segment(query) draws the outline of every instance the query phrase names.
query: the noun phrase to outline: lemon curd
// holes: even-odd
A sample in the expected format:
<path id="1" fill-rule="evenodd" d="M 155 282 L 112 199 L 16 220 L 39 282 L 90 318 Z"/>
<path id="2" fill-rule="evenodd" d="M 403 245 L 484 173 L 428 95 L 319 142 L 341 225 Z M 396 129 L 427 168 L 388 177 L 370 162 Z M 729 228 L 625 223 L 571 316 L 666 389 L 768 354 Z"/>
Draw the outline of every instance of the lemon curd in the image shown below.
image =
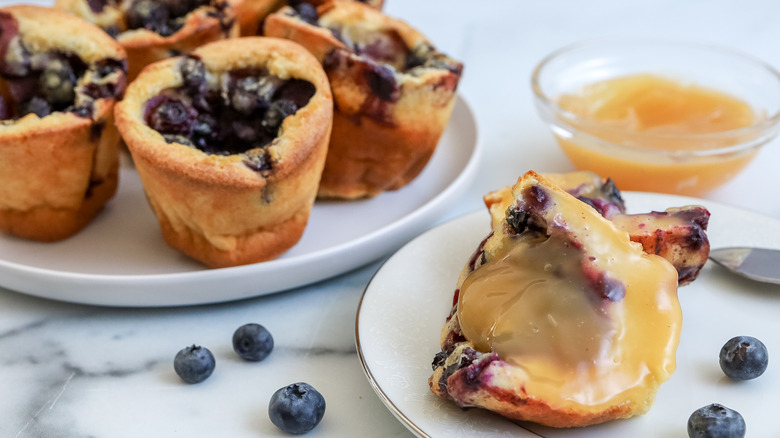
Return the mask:
<path id="1" fill-rule="evenodd" d="M 749 134 L 733 135 L 735 130 L 753 125 L 760 119 L 750 105 L 735 97 L 716 90 L 651 74 L 639 74 L 610 79 L 590 84 L 575 94 L 566 94 L 559 97 L 557 102 L 560 107 L 578 117 L 572 124 L 583 134 L 575 133 L 569 136 L 557 135 L 558 140 L 570 160 L 580 169 L 593 171 L 604 177 L 611 177 L 623 190 L 642 190 L 695 195 L 706 192 L 730 179 L 749 163 L 757 151 L 714 154 L 703 153 L 715 149 L 724 149 L 750 139 Z M 604 141 L 628 147 L 610 147 Z"/>

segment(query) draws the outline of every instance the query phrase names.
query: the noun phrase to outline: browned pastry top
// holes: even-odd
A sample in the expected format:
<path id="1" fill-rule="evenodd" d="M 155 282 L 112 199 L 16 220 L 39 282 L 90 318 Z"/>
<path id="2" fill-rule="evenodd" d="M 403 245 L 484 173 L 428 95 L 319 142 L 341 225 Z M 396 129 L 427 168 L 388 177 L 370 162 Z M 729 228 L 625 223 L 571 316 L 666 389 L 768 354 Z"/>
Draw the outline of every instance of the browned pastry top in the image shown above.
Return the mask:
<path id="1" fill-rule="evenodd" d="M 184 79 L 179 66 L 188 58 L 172 58 L 154 64 L 143 70 L 141 83 L 130 85 L 125 100 L 119 105 L 117 116 L 123 126 L 123 135 L 137 138 L 135 154 L 142 154 L 161 167 L 200 179 L 219 179 L 221 183 L 250 184 L 264 185 L 265 177 L 282 178 L 307 156 L 308 151 L 303 145 L 306 141 L 300 137 L 284 134 L 298 130 L 305 131 L 307 125 L 321 124 L 320 118 L 327 114 L 316 109 L 331 104 L 331 95 L 327 80 L 319 64 L 310 54 L 297 45 L 288 41 L 262 37 L 246 37 L 215 42 L 195 50 L 192 55 L 205 64 L 208 83 L 216 84 L 222 76 L 236 71 L 262 69 L 275 77 L 283 79 L 300 79 L 310 82 L 316 90 L 310 101 L 292 116 L 284 119 L 279 135 L 267 148 L 268 158 L 274 163 L 272 172 L 259 172 L 246 165 L 248 151 L 244 153 L 210 154 L 195 147 L 185 147 L 178 143 L 167 144 L 162 134 L 147 124 L 148 102 L 168 89 L 183 86 Z M 220 169 L 210 173 L 209 169 Z"/>

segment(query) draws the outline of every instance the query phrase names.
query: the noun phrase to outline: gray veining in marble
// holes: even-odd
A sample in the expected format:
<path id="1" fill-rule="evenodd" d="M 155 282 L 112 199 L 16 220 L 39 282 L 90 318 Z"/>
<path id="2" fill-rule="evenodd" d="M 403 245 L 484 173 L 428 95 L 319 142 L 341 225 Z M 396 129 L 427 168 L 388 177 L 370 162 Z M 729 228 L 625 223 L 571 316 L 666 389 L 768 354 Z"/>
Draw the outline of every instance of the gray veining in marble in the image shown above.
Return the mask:
<path id="1" fill-rule="evenodd" d="M 150 309 L 112 309 L 47 301 L 0 289 L 0 438 L 264 437 L 284 435 L 267 420 L 267 403 L 273 391 L 301 379 L 320 389 L 329 404 L 323 422 L 306 437 L 410 437 L 409 433 L 381 402 L 368 383 L 355 352 L 355 314 L 362 292 L 379 265 L 375 263 L 336 278 L 280 294 L 237 302 L 198 307 Z M 532 67 L 551 50 L 582 39 L 619 35 L 658 35 L 698 39 L 743 50 L 780 67 L 780 26 L 776 25 L 780 4 L 772 0 L 724 1 L 658 1 L 641 4 L 616 0 L 527 2 L 512 0 L 469 2 L 462 0 L 387 0 L 386 12 L 404 19 L 427 35 L 440 49 L 465 62 L 466 69 L 459 91 L 474 108 L 486 149 L 477 178 L 463 199 L 442 213 L 442 220 L 482 208 L 482 195 L 512 182 L 529 168 L 558 173 L 572 169 L 535 112 L 528 83 Z M 780 149 L 775 141 L 739 177 L 707 197 L 780 218 L 780 201 L 755 188 L 780 186 Z M 277 348 L 265 362 L 245 363 L 231 351 L 232 331 L 248 321 L 264 324 L 274 336 Z M 196 385 L 183 384 L 173 372 L 172 362 L 177 350 L 194 343 L 210 348 L 217 360 L 216 371 L 207 381 Z"/>
<path id="2" fill-rule="evenodd" d="M 378 423 L 393 436 L 408 436 L 408 432 L 381 405 L 362 374 L 354 346 L 354 312 L 363 289 L 378 265 L 374 264 L 349 274 L 296 291 L 240 302 L 199 307 L 156 309 L 115 309 L 56 303 L 7 292 L 0 293 L 0 388 L 0 436 L 19 437 L 262 436 L 278 434 L 265 413 L 271 394 L 278 388 L 301 380 L 310 382 L 324 394 L 329 404 L 326 418 L 311 436 L 331 436 L 328 431 L 341 430 L 344 421 L 352 423 L 346 428 L 370 433 Z M 273 333 L 276 345 L 271 357 L 260 363 L 244 362 L 232 350 L 231 337 L 234 330 L 246 322 L 262 323 Z M 172 360 L 178 350 L 193 343 L 210 348 L 217 360 L 216 372 L 206 381 L 195 386 L 182 383 L 173 371 Z"/>

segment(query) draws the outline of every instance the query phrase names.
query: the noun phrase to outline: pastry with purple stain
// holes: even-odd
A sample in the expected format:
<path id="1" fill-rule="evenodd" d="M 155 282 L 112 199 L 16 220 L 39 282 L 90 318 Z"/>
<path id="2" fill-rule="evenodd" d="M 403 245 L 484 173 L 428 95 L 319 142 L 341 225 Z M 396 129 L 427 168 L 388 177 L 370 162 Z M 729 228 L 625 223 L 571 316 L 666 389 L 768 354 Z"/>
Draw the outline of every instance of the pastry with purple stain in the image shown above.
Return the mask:
<path id="1" fill-rule="evenodd" d="M 433 373 L 428 382 L 433 393 L 464 408 L 481 407 L 514 419 L 537 422 L 551 427 L 580 427 L 643 414 L 651 408 L 660 385 L 673 374 L 682 320 L 677 294 L 677 272 L 667 260 L 648 253 L 596 210 L 532 171 L 527 173 L 511 188 L 512 200 L 498 221 L 494 216 L 492 230 L 463 269 L 457 284 L 454 306 L 441 333 L 441 351 L 433 358 Z"/>
<path id="2" fill-rule="evenodd" d="M 263 22 L 268 15 L 286 6 L 294 8 L 301 17 L 317 17 L 316 8 L 329 0 L 242 0 L 240 4 L 236 8 L 236 15 L 241 31 L 241 36 L 246 36 L 263 35 Z M 354 0 L 365 4 L 378 10 L 382 10 L 383 0 Z M 342 0 L 345 1 L 354 1 L 352 0 Z"/>
<path id="3" fill-rule="evenodd" d="M 28 239 L 44 241 L 62 240 L 79 232 L 98 214 L 115 193 L 118 177 L 118 152 L 119 136 L 113 121 L 113 106 L 125 91 L 127 65 L 125 52 L 119 44 L 95 26 L 63 11 L 27 5 L 0 8 L 0 159 L 0 230 Z"/>
<path id="4" fill-rule="evenodd" d="M 211 267 L 225 267 L 264 261 L 277 257 L 297 243 L 305 229 L 323 168 L 332 121 L 332 98 L 326 75 L 317 61 L 299 45 L 284 40 L 260 37 L 245 37 L 211 43 L 186 56 L 164 60 L 149 66 L 129 87 L 125 98 L 116 109 L 117 123 L 131 153 L 151 206 L 158 219 L 164 239 L 170 246 Z"/>
<path id="5" fill-rule="evenodd" d="M 421 34 L 402 21 L 390 17 L 359 2 L 335 1 L 318 6 L 315 16 L 303 15 L 292 7 L 284 8 L 265 19 L 265 35 L 289 39 L 303 45 L 321 61 L 329 78 L 334 96 L 334 124 L 328 156 L 318 196 L 350 199 L 374 196 L 385 191 L 400 189 L 418 176 L 430 159 L 452 112 L 463 67 L 461 63 L 441 53 Z"/>
<path id="6" fill-rule="evenodd" d="M 242 0 L 57 0 L 55 7 L 66 10 L 98 26 L 118 41 L 126 50 L 129 63 L 128 77 L 133 80 L 145 66 L 159 60 L 188 53 L 200 46 L 210 42 L 238 36 L 239 30 L 236 21 L 236 9 L 240 7 Z"/>
<path id="7" fill-rule="evenodd" d="M 669 208 L 662 212 L 655 211 L 649 213 L 627 214 L 624 201 L 619 190 L 610 179 L 604 180 L 595 173 L 584 171 L 561 174 L 544 174 L 546 178 L 583 202 L 591 206 L 600 214 L 611 221 L 620 229 L 628 233 L 632 241 L 641 243 L 645 252 L 658 255 L 666 259 L 677 269 L 679 285 L 685 285 L 694 281 L 708 259 L 710 246 L 706 232 L 710 215 L 709 211 L 701 206 L 688 206 Z M 505 187 L 485 195 L 484 200 L 495 221 L 499 221 L 503 213 L 512 201 L 511 187 Z"/>
<path id="8" fill-rule="evenodd" d="M 631 214 L 614 216 L 611 220 L 618 228 L 629 233 L 632 241 L 642 244 L 644 250 L 649 253 L 658 255 L 668 260 L 677 269 L 679 285 L 686 285 L 694 281 L 698 276 L 709 257 L 710 245 L 706 232 L 710 215 L 709 211 L 704 206 L 685 206 L 641 214 Z"/>

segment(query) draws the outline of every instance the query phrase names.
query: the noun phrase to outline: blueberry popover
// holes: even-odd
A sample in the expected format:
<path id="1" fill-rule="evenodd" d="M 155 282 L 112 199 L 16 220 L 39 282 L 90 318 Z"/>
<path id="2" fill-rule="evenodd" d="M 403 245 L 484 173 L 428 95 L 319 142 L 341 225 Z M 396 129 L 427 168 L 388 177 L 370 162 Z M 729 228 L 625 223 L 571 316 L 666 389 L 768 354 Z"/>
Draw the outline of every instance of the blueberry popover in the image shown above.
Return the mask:
<path id="1" fill-rule="evenodd" d="M 334 123 L 329 152 L 319 191 L 319 197 L 354 198 L 373 196 L 385 191 L 399 189 L 414 179 L 427 164 L 451 115 L 462 70 L 462 64 L 437 51 L 425 37 L 402 21 L 392 18 L 360 2 L 332 1 L 316 8 L 316 15 L 306 15 L 291 7 L 284 8 L 265 19 L 265 35 L 290 39 L 303 45 L 321 61 L 330 81 L 334 97 Z"/>
<path id="2" fill-rule="evenodd" d="M 93 23 L 115 38 L 126 49 L 129 62 L 129 78 L 133 80 L 146 65 L 159 60 L 188 53 L 200 46 L 213 41 L 238 36 L 239 32 L 234 11 L 239 8 L 242 0 L 57 0 L 54 6 L 68 11 Z"/>
<path id="3" fill-rule="evenodd" d="M 660 385 L 675 371 L 682 316 L 677 294 L 678 272 L 666 259 L 646 252 L 590 203 L 571 195 L 546 178 L 529 171 L 511 188 L 512 200 L 504 211 L 492 207 L 492 229 L 463 268 L 457 285 L 453 308 L 441 333 L 441 352 L 435 356 L 429 385 L 433 393 L 462 407 L 481 407 L 514 419 L 530 421 L 553 427 L 580 427 L 643 414 L 651 408 Z"/>
<path id="4" fill-rule="evenodd" d="M 262 35 L 261 29 L 263 20 L 271 13 L 288 4 L 288 0 L 242 0 L 241 4 L 237 7 L 236 18 L 240 28 L 240 35 L 247 36 Z"/>
<path id="5" fill-rule="evenodd" d="M 686 206 L 669 208 L 662 212 L 657 211 L 637 214 L 626 214 L 626 207 L 619 190 L 611 179 L 604 180 L 593 172 L 581 171 L 562 174 L 545 174 L 544 177 L 581 201 L 590 205 L 619 229 L 628 233 L 631 240 L 641 244 L 645 252 L 663 257 L 675 267 L 678 273 L 678 283 L 681 287 L 694 281 L 708 259 L 710 248 L 707 232 L 710 214 L 704 206 Z M 485 195 L 484 202 L 490 211 L 494 222 L 503 220 L 502 215 L 513 202 L 511 187 L 505 187 Z"/>
<path id="6" fill-rule="evenodd" d="M 316 7 L 327 2 L 327 0 L 243 0 L 237 7 L 236 15 L 241 29 L 241 35 L 246 36 L 259 35 L 263 35 L 263 21 L 270 14 L 285 6 L 289 6 L 295 9 L 300 14 L 304 16 L 316 16 Z M 377 9 L 381 9 L 383 4 L 383 0 L 355 0 L 366 4 Z"/>
<path id="7" fill-rule="evenodd" d="M 0 230 L 28 239 L 43 241 L 57 241 L 71 236 L 85 227 L 114 195 L 117 186 L 119 136 L 113 120 L 114 101 L 121 97 L 125 89 L 127 62 L 123 48 L 97 27 L 65 12 L 49 8 L 19 5 L 0 9 Z"/>
<path id="8" fill-rule="evenodd" d="M 125 98 L 116 108 L 117 124 L 133 158 L 151 206 L 158 219 L 165 241 L 172 247 L 212 267 L 223 267 L 264 261 L 277 257 L 298 242 L 305 228 L 316 193 L 326 154 L 332 119 L 332 98 L 326 75 L 317 60 L 299 45 L 283 40 L 261 37 L 245 37 L 210 43 L 182 57 L 170 58 L 150 65 L 129 86 Z"/>

